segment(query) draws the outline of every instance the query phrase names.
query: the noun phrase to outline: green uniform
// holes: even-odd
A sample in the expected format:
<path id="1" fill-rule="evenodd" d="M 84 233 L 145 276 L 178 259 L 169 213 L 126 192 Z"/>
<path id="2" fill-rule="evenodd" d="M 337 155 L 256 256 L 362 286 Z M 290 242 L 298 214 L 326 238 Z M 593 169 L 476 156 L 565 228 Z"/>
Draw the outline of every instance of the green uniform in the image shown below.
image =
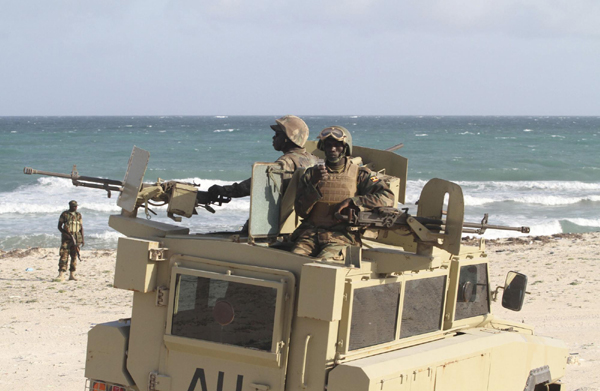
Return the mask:
<path id="1" fill-rule="evenodd" d="M 349 231 L 347 223 L 339 222 L 333 215 L 337 205 L 348 198 L 352 200 L 351 205 L 361 210 L 366 210 L 384 206 L 393 206 L 394 195 L 385 182 L 376 177 L 368 168 L 355 165 L 347 159 L 341 172 L 334 172 L 327 166 L 328 175 L 327 179 L 322 179 L 316 186 L 312 184 L 311 180 L 314 170 L 318 170 L 317 166 L 308 168 L 300 180 L 296 195 L 295 210 L 304 219 L 302 223 L 292 234 L 292 238 L 295 242 L 292 252 L 297 254 L 325 258 L 341 259 L 341 250 L 350 245 L 360 245 L 360 234 L 355 231 Z"/>
<path id="2" fill-rule="evenodd" d="M 60 257 L 59 262 L 59 271 L 67 271 L 68 262 L 70 255 L 71 261 L 69 271 L 74 272 L 76 271 L 77 263 L 77 253 L 78 247 L 74 245 L 71 236 L 63 233 L 61 235 L 61 244 L 59 252 Z M 82 215 L 78 212 L 73 212 L 66 210 L 59 216 L 59 224 L 62 224 L 65 230 L 72 234 L 78 246 L 83 242 L 82 227 Z"/>

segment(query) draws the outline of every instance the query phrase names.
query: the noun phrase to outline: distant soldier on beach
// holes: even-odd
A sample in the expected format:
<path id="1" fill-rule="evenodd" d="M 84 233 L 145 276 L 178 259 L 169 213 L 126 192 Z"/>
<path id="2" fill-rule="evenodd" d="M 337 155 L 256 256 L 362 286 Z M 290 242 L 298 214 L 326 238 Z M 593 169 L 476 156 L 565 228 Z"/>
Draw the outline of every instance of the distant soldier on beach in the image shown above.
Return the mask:
<path id="1" fill-rule="evenodd" d="M 82 216 L 77 210 L 78 205 L 76 200 L 69 201 L 69 209 L 61 213 L 58 224 L 58 229 L 61 233 L 61 246 L 59 252 L 60 257 L 59 262 L 59 273 L 56 279 L 60 281 L 64 280 L 64 275 L 67 270 L 68 261 L 70 255 L 71 261 L 69 270 L 70 272 L 69 280 L 77 280 L 75 275 L 77 263 L 79 256 L 79 247 L 84 245 L 84 232 L 82 222 Z"/>
<path id="2" fill-rule="evenodd" d="M 270 126 L 275 132 L 273 139 L 273 149 L 285 153 L 275 161 L 282 163 L 285 172 L 283 176 L 282 193 L 284 192 L 293 174 L 296 169 L 309 167 L 316 164 L 318 160 L 317 157 L 307 152 L 304 147 L 309 135 L 309 129 L 305 122 L 299 117 L 292 115 L 287 115 L 275 120 L 276 124 Z M 220 195 L 233 198 L 245 197 L 250 195 L 251 185 L 251 177 L 241 182 L 226 186 L 214 185 L 207 190 L 211 195 L 216 196 Z"/>

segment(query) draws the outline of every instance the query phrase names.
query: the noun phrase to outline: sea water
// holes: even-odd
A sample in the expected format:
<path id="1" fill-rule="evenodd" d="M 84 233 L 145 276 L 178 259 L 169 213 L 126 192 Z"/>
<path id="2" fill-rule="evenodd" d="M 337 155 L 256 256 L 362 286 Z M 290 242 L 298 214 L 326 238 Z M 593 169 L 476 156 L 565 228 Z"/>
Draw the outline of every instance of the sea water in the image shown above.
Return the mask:
<path id="1" fill-rule="evenodd" d="M 277 116 L 221 116 L 86 117 L 0 117 L 0 171 L 2 180 L 0 190 L 0 249 L 59 246 L 58 217 L 72 199 L 77 200 L 83 217 L 87 248 L 115 248 L 119 234 L 108 227 L 108 216 L 121 212 L 116 205 L 117 193 L 108 198 L 106 191 L 74 187 L 68 179 L 23 175 L 23 167 L 69 174 L 75 164 L 80 175 L 123 180 L 133 145 L 150 151 L 150 159 L 144 182 L 155 182 L 158 178 L 198 183 L 204 191 L 214 184 L 228 184 L 249 178 L 252 163 L 256 161 L 272 162 L 281 155 L 271 147 L 273 132 L 269 127 Z M 423 186 L 431 177 L 452 180 L 462 187 L 465 200 L 465 221 L 478 222 L 488 212 L 490 225 L 531 226 L 531 235 L 546 235 L 558 233 L 600 231 L 600 117 L 491 117 L 405 116 L 303 116 L 311 130 L 309 139 L 315 139 L 321 129 L 332 124 L 345 126 L 352 134 L 355 145 L 383 149 L 402 143 L 404 147 L 394 152 L 409 158 L 406 205 L 411 213 L 416 214 L 416 202 Z M 217 208 L 215 215 L 199 208 L 199 214 L 178 224 L 190 228 L 192 233 L 239 229 L 247 219 L 250 201 L 247 196 Z M 520 235 L 509 231 L 488 231 L 483 237 L 490 238 Z M 158 207 L 152 219 L 170 223 L 164 207 Z"/>

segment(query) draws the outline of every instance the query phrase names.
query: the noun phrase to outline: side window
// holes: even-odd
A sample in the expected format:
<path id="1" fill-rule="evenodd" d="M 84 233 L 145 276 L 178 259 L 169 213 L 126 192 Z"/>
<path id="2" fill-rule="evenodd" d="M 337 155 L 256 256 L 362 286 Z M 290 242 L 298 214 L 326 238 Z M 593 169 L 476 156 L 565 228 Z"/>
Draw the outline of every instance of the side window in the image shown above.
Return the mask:
<path id="1" fill-rule="evenodd" d="M 401 283 L 391 283 L 391 284 L 379 285 L 355 289 L 353 296 L 349 343 L 349 350 L 354 350 L 395 340 L 399 301 Z"/>
<path id="2" fill-rule="evenodd" d="M 455 320 L 459 320 L 471 317 L 483 315 L 489 313 L 488 287 L 487 274 L 487 264 L 478 264 L 476 265 L 467 265 L 460 268 L 459 282 L 455 315 Z"/>
<path id="3" fill-rule="evenodd" d="M 404 296 L 400 335 L 400 338 L 404 338 L 440 330 L 441 326 L 445 293 L 446 281 L 446 276 L 439 276 L 437 277 L 411 280 L 406 282 Z"/>
<path id="4" fill-rule="evenodd" d="M 272 348 L 277 298 L 277 289 L 272 287 L 247 284 L 204 277 L 181 274 L 177 274 L 176 281 L 176 294 L 173 312 L 171 334 L 178 336 L 268 351 Z"/>

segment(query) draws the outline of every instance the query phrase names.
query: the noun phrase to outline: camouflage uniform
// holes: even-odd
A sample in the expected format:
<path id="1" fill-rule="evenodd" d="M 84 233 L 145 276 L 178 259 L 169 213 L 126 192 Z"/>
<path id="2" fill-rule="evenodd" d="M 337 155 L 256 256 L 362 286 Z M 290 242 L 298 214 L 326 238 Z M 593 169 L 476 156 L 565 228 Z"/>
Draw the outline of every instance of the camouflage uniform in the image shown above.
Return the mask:
<path id="1" fill-rule="evenodd" d="M 296 212 L 304 219 L 302 223 L 292 234 L 292 238 L 295 242 L 292 252 L 297 254 L 325 258 L 341 259 L 341 250 L 350 245 L 361 245 L 360 234 L 355 231 L 348 231 L 348 224 L 335 219 L 333 213 L 337 204 L 349 198 L 353 207 L 363 210 L 384 206 L 393 206 L 394 195 L 385 182 L 379 179 L 367 167 L 360 167 L 346 159 L 342 172 L 336 173 L 327 168 L 329 177 L 320 181 L 315 187 L 310 180 L 316 167 L 309 168 L 300 179 L 296 197 L 295 206 Z"/>
<path id="2" fill-rule="evenodd" d="M 59 272 L 66 272 L 70 255 L 71 263 L 69 270 L 71 272 L 75 272 L 77 265 L 77 246 L 73 245 L 73 241 L 70 235 L 62 233 L 61 236 L 61 244 L 59 252 L 60 257 L 59 262 Z M 78 211 L 72 212 L 70 210 L 66 210 L 59 216 L 59 225 L 64 224 L 65 229 L 69 231 L 73 236 L 78 245 L 81 245 L 83 241 L 82 228 L 82 216 Z"/>

